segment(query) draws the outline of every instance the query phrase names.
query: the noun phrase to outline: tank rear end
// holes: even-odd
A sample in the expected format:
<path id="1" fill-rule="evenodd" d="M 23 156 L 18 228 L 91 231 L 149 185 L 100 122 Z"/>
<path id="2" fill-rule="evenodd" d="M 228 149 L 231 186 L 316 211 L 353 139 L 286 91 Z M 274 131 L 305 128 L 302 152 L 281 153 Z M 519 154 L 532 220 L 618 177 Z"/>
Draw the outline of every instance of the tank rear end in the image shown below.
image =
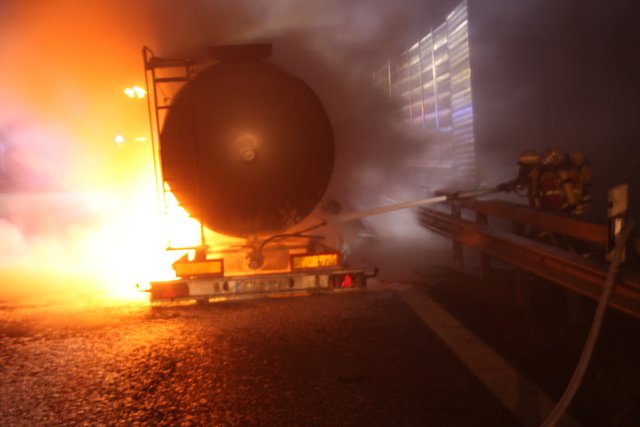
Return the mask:
<path id="1" fill-rule="evenodd" d="M 226 235 L 243 237 L 281 232 L 300 222 L 314 209 L 324 194 L 332 173 L 334 158 L 334 137 L 328 117 L 318 97 L 302 80 L 267 62 L 260 60 L 245 59 L 219 62 L 197 74 L 178 93 L 167 115 L 160 137 L 160 150 L 164 178 L 179 202 L 188 212 L 210 229 Z"/>

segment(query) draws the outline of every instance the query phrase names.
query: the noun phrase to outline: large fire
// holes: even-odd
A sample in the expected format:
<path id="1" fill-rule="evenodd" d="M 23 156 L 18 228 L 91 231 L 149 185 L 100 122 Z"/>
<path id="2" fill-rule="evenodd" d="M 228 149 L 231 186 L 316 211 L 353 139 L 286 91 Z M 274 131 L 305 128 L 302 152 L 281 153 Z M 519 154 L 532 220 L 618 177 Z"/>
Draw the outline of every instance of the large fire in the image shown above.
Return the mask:
<path id="1" fill-rule="evenodd" d="M 175 245 L 179 242 L 182 247 L 198 245 L 199 239 L 199 224 L 175 203 L 165 214 L 161 214 L 157 207 L 157 197 L 153 188 L 143 187 L 133 191 L 125 201 L 108 201 L 108 205 L 103 212 L 102 225 L 96 230 L 84 236 L 87 252 L 83 260 L 84 266 L 108 298 L 139 299 L 142 295 L 136 288 L 136 284 L 145 289 L 150 281 L 175 278 L 175 273 L 170 265 L 184 252 L 166 250 L 169 244 Z"/>
<path id="2" fill-rule="evenodd" d="M 119 299 L 140 299 L 142 294 L 138 288 L 145 289 L 150 281 L 175 279 L 175 273 L 172 267 L 173 262 L 184 254 L 184 250 L 169 251 L 168 248 L 196 247 L 200 242 L 200 224 L 183 209 L 168 188 L 157 189 L 158 171 L 152 167 L 154 152 L 153 137 L 118 134 L 114 140 L 120 149 L 127 150 L 127 144 L 137 144 L 134 150 L 142 148 L 148 155 L 139 157 L 137 162 L 129 163 L 124 175 L 130 177 L 116 194 L 103 195 L 100 227 L 82 237 L 87 256 L 83 258 L 82 265 L 108 298 Z M 125 96 L 134 100 L 146 100 L 146 90 L 135 85 L 124 90 Z"/>
<path id="3" fill-rule="evenodd" d="M 199 224 L 180 207 L 170 193 L 167 193 L 167 210 L 161 215 L 152 177 L 133 181 L 127 190 L 86 193 L 6 193 L 1 200 L 12 222 L 0 220 L 0 274 L 2 278 L 2 297 L 13 296 L 75 298 L 80 295 L 93 301 L 100 299 L 142 299 L 146 296 L 135 288 L 137 283 L 144 289 L 150 281 L 176 277 L 171 265 L 184 251 L 166 251 L 168 245 L 184 247 L 197 245 L 199 241 Z M 149 169 L 149 165 L 142 164 L 142 169 Z"/>
<path id="4" fill-rule="evenodd" d="M 189 13 L 201 13 L 198 5 L 180 6 L 149 1 L 133 2 L 126 0 L 89 2 L 78 0 L 48 2 L 26 1 L 2 2 L 0 17 L 0 68 L 4 71 L 0 83 L 0 300 L 37 297 L 77 300 L 80 294 L 93 299 L 143 299 L 147 296 L 135 288 L 137 283 L 144 289 L 149 281 L 169 279 L 176 275 L 170 265 L 185 251 L 166 251 L 167 246 L 186 247 L 200 244 L 200 226 L 180 208 L 170 193 L 158 195 L 154 166 L 141 49 L 143 45 L 163 46 L 166 55 L 204 44 L 203 34 L 190 28 Z M 221 26 L 216 13 L 202 22 L 215 32 L 208 34 L 206 43 L 216 43 L 228 28 Z M 181 9 L 186 14 L 176 21 L 185 26 L 173 33 L 166 30 L 165 16 L 172 23 Z M 236 7 L 215 6 L 229 14 Z M 217 237 L 208 236 L 207 244 L 216 245 Z"/>
<path id="5" fill-rule="evenodd" d="M 0 300 L 38 296 L 76 299 L 81 294 L 100 299 L 143 299 L 147 296 L 136 289 L 136 282 L 144 288 L 149 281 L 175 277 L 170 264 L 183 253 L 166 251 L 169 233 L 173 236 L 172 246 L 188 246 L 199 244 L 199 226 L 172 201 L 168 214 L 161 214 L 155 184 L 141 48 L 146 43 L 153 43 L 156 35 L 148 18 L 152 10 L 149 4 L 134 5 L 127 1 L 87 2 L 70 0 L 52 3 L 27 1 L 3 3 L 0 19 L 0 65 L 4 75 L 0 82 L 0 164 Z"/>
<path id="6" fill-rule="evenodd" d="M 133 178 L 128 188 L 87 193 L 52 192 L 32 193 L 26 192 L 4 194 L 0 200 L 10 221 L 0 219 L 0 274 L 2 278 L 2 297 L 14 295 L 75 298 L 79 293 L 90 299 L 140 299 L 146 296 L 135 288 L 137 282 L 144 289 L 150 281 L 168 279 L 175 276 L 170 264 L 184 252 L 167 252 L 167 246 L 191 246 L 199 244 L 199 224 L 180 208 L 171 193 L 167 193 L 168 206 L 165 213 L 161 215 L 152 175 L 144 180 L 140 175 L 138 181 Z M 141 160 L 140 168 L 150 172 L 150 166 Z"/>

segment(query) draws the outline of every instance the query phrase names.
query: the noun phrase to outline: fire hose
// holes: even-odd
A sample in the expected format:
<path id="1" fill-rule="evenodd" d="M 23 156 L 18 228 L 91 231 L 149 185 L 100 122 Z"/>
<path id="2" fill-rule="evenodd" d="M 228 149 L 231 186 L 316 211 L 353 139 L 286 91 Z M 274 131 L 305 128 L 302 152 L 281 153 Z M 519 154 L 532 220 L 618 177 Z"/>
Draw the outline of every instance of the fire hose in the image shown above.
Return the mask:
<path id="1" fill-rule="evenodd" d="M 620 239 L 617 243 L 614 250 L 613 258 L 608 270 L 603 291 L 593 318 L 592 325 L 587 338 L 581 355 L 571 379 L 559 401 L 549 415 L 540 426 L 542 427 L 554 427 L 563 416 L 574 397 L 582 382 L 583 378 L 592 356 L 600 331 L 606 309 L 615 284 L 615 280 L 621 261 L 623 250 L 631 234 L 631 230 L 635 224 L 633 219 L 626 224 L 621 233 Z"/>
<path id="2" fill-rule="evenodd" d="M 632 229 L 635 223 L 632 218 L 623 228 L 620 238 L 615 247 L 612 260 L 608 270 L 603 290 L 593 319 L 592 324 L 581 355 L 571 379 L 559 401 L 546 419 L 542 422 L 541 427 L 555 427 L 564 415 L 582 382 L 584 375 L 589 364 L 600 332 L 607 306 L 615 284 L 615 278 L 619 269 L 624 248 L 631 234 Z M 443 194 L 428 198 L 415 200 L 364 211 L 349 213 L 337 216 L 333 221 L 340 222 L 347 222 L 392 211 L 408 208 L 431 205 L 449 201 L 471 199 L 494 193 L 506 191 L 503 185 L 493 188 Z"/>
<path id="3" fill-rule="evenodd" d="M 372 216 L 403 209 L 426 206 L 450 201 L 463 200 L 480 197 L 491 194 L 506 191 L 500 186 L 491 188 L 439 194 L 428 198 L 418 199 L 380 207 L 368 210 L 352 212 L 335 216 L 328 220 L 325 220 L 299 231 L 289 234 L 272 236 L 263 243 L 260 249 L 262 249 L 266 243 L 283 236 L 293 236 L 304 237 L 304 233 L 324 227 L 330 224 L 336 224 L 345 223 Z"/>
<path id="4" fill-rule="evenodd" d="M 615 278 L 619 269 L 624 248 L 630 236 L 635 221 L 630 220 L 622 230 L 620 238 L 615 247 L 611 264 L 608 270 L 602 294 L 600 298 L 584 348 L 571 379 L 563 395 L 547 418 L 540 427 L 555 427 L 566 411 L 581 384 L 590 361 L 598 338 L 608 303 L 615 284 Z M 338 216 L 335 220 L 339 222 L 345 222 L 401 209 L 436 204 L 449 201 L 469 199 L 504 191 L 502 185 L 494 188 L 444 194 L 428 198 L 405 202 L 365 211 L 350 213 Z"/>
<path id="5" fill-rule="evenodd" d="M 451 193 L 446 193 L 428 198 L 414 200 L 385 206 L 369 210 L 349 213 L 337 216 L 334 221 L 343 223 L 388 212 L 409 208 L 424 206 L 457 200 L 463 200 L 480 197 L 486 195 L 504 191 L 503 189 L 496 187 L 495 188 L 471 190 L 472 191 L 463 191 Z"/>

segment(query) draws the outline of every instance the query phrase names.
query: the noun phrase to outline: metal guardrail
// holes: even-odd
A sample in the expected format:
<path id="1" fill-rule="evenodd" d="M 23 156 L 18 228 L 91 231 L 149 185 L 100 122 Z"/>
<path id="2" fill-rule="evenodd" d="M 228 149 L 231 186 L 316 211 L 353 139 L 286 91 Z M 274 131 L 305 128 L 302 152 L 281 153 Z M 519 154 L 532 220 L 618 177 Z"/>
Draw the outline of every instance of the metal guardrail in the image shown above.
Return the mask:
<path id="1" fill-rule="evenodd" d="M 591 223 L 535 210 L 524 206 L 502 201 L 485 201 L 474 200 L 465 202 L 455 202 L 451 204 L 451 213 L 428 208 L 419 208 L 419 220 L 422 225 L 431 230 L 454 240 L 454 262 L 457 266 L 462 267 L 463 244 L 481 252 L 480 267 L 481 276 L 488 274 L 491 258 L 495 258 L 538 276 L 558 284 L 570 290 L 595 300 L 599 299 L 607 273 L 607 265 L 592 259 L 586 259 L 576 254 L 524 237 L 525 226 L 530 226 L 601 245 L 606 245 L 607 237 L 606 226 Z M 609 304 L 613 308 L 640 318 L 640 274 L 622 270 L 618 274 L 616 285 Z M 493 229 L 488 223 L 488 215 L 512 222 L 511 232 Z M 475 210 L 475 221 L 464 219 L 461 214 L 461 209 Z M 638 237 L 634 237 L 633 246 L 640 247 Z"/>

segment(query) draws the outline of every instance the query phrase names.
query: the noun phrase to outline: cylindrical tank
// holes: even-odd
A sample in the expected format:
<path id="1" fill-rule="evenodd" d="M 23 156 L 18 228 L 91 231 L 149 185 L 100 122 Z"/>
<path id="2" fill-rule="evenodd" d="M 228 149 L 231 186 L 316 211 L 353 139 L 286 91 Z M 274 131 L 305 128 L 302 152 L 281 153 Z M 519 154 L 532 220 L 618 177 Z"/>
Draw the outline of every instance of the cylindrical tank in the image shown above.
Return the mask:
<path id="1" fill-rule="evenodd" d="M 200 72 L 178 92 L 165 119 L 160 138 L 160 151 L 164 178 L 179 202 L 193 216 L 214 231 L 233 236 L 247 236 L 279 232 L 299 222 L 312 211 L 324 194 L 332 173 L 334 157 L 333 133 L 326 113 L 317 96 L 302 80 L 267 62 L 260 61 L 221 62 Z"/>

